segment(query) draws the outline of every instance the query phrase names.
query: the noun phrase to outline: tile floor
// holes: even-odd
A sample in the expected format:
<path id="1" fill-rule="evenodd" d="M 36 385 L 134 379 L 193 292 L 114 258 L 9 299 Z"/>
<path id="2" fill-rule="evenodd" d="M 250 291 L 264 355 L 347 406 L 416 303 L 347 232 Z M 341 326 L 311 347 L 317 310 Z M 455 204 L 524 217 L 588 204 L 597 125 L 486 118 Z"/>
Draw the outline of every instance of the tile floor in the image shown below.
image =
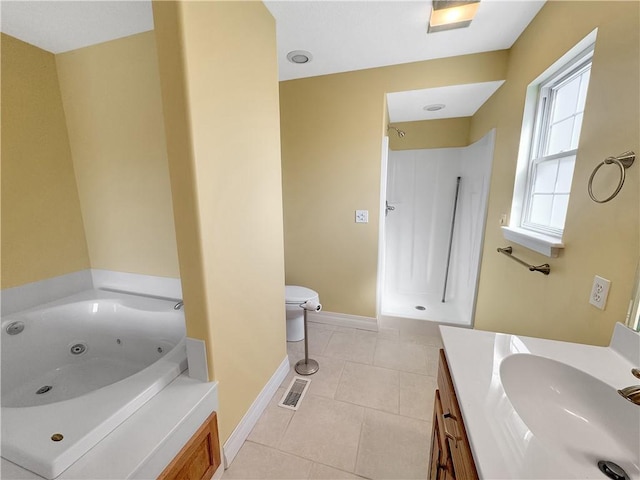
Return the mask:
<path id="1" fill-rule="evenodd" d="M 435 328 L 427 335 L 415 331 L 383 327 L 378 333 L 314 323 L 309 323 L 310 356 L 319 362 L 320 370 L 309 378 L 313 381 L 297 412 L 276 406 L 295 374 L 293 367 L 228 470 L 224 472 L 223 479 L 346 479 L 359 478 L 382 479 L 426 479 L 429 456 L 432 408 L 436 381 L 438 351 L 442 343 Z M 291 366 L 304 357 L 304 341 L 287 345 Z"/>

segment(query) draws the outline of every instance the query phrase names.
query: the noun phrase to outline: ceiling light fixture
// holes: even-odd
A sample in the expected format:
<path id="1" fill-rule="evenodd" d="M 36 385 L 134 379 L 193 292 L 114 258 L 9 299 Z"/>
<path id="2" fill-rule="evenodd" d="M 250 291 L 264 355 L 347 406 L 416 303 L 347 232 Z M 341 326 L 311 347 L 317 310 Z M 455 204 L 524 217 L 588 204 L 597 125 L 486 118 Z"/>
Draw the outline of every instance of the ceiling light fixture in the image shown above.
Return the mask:
<path id="1" fill-rule="evenodd" d="M 444 109 L 446 105 L 444 104 L 431 104 L 423 107 L 423 110 L 430 112 L 433 112 L 438 111 Z"/>
<path id="2" fill-rule="evenodd" d="M 303 64 L 308 63 L 312 60 L 312 56 L 310 52 L 299 50 L 295 50 L 297 51 L 292 51 L 287 54 L 287 59 L 292 63 L 299 64 Z"/>
<path id="3" fill-rule="evenodd" d="M 427 32 L 432 33 L 449 30 L 468 27 L 473 19 L 479 6 L 480 0 L 461 1 L 453 0 L 432 0 L 432 9 Z"/>

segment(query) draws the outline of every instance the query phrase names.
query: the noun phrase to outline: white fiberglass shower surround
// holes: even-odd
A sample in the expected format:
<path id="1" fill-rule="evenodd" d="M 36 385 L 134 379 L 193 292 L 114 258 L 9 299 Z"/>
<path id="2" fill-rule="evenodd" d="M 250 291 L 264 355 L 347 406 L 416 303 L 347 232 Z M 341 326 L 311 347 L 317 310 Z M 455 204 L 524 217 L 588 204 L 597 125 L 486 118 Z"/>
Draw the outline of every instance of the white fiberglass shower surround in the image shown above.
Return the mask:
<path id="1" fill-rule="evenodd" d="M 474 314 L 494 145 L 494 130 L 469 147 L 388 151 L 386 191 L 386 214 L 381 224 L 381 240 L 382 244 L 379 313 L 384 316 L 411 318 L 461 325 L 471 325 Z"/>

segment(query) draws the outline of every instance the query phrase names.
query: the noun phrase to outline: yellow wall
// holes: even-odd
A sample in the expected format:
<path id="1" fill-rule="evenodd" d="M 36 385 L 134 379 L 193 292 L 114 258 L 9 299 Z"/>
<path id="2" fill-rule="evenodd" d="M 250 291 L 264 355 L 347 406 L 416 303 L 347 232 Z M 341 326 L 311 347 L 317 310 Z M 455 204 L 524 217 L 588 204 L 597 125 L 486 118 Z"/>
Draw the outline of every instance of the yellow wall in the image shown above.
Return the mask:
<path id="1" fill-rule="evenodd" d="M 261 2 L 154 2 L 154 20 L 157 38 L 170 170 L 178 235 L 177 239 L 185 302 L 188 335 L 207 341 L 210 375 L 219 381 L 221 439 L 225 441 L 285 357 L 284 283 L 278 81 L 274 20 Z"/>
<path id="2" fill-rule="evenodd" d="M 329 311 L 374 317 L 376 313 L 376 279 L 377 273 L 379 196 L 382 135 L 386 135 L 386 124 L 382 125 L 386 108 L 385 97 L 386 92 L 411 90 L 449 85 L 501 80 L 505 78 L 508 56 L 507 50 L 487 53 L 280 82 L 281 110 L 283 186 L 285 226 L 286 283 L 303 285 L 318 291 L 325 309 Z M 354 212 L 357 208 L 369 210 L 369 224 L 354 224 Z"/>
<path id="3" fill-rule="evenodd" d="M 1 287 L 8 288 L 89 268 L 89 260 L 62 103 L 59 88 L 54 55 L 6 35 L 2 34 L 1 46 L 2 160 L 2 261 Z"/>
<path id="4" fill-rule="evenodd" d="M 56 55 L 56 61 L 87 241 L 92 268 L 178 278 L 179 274 L 171 198 L 155 38 L 153 31 L 132 36 Z"/>
<path id="5" fill-rule="evenodd" d="M 396 122 L 391 124 L 406 133 L 405 137 L 400 138 L 394 130 L 388 130 L 389 142 L 389 149 L 394 150 L 427 149 L 434 148 L 464 147 L 469 145 L 469 133 L 471 117 L 459 117 L 446 119 L 406 122 Z"/>
<path id="6" fill-rule="evenodd" d="M 621 193 L 608 204 L 595 204 L 587 195 L 587 181 L 594 168 L 603 158 L 629 150 L 640 151 L 640 75 L 639 26 L 640 4 L 636 2 L 554 2 L 548 2 L 512 48 L 506 84 L 474 115 L 471 127 L 471 140 L 477 140 L 493 127 L 498 128 L 475 327 L 479 328 L 595 344 L 607 344 L 616 321 L 624 321 L 640 247 L 639 215 L 640 169 L 638 162 L 627 171 L 627 180 Z M 506 245 L 498 224 L 499 215 L 510 211 L 526 86 L 596 27 L 598 31 L 588 95 L 563 240 L 567 247 L 558 259 L 550 259 L 514 244 L 514 250 L 530 263 L 551 263 L 550 277 L 530 273 L 495 251 L 496 247 Z M 606 311 L 601 311 L 588 304 L 592 281 L 596 273 L 612 281 Z M 606 167 L 597 174 L 610 193 L 618 180 L 616 167 Z"/>
<path id="7" fill-rule="evenodd" d="M 379 123 L 385 114 L 382 96 L 387 92 L 506 78 L 506 83 L 470 121 L 469 144 L 479 139 L 493 127 L 498 128 L 476 321 L 476 327 L 590 343 L 606 344 L 615 321 L 624 319 L 639 248 L 639 167 L 631 167 L 623 193 L 607 205 L 595 205 L 586 194 L 587 177 L 602 158 L 629 150 L 640 150 L 638 134 L 639 76 L 638 2 L 548 2 L 510 51 L 462 57 L 282 82 L 281 91 L 286 282 L 305 285 L 318 290 L 328 311 L 374 316 L 377 254 L 380 140 Z M 526 85 L 597 26 L 599 30 L 588 100 L 564 241 L 567 247 L 560 258 L 551 260 L 520 247 L 513 246 L 528 262 L 552 264 L 551 276 L 533 275 L 494 251 L 505 244 L 498 223 L 501 214 L 510 210 Z M 594 274 L 613 280 L 606 311 L 602 312 L 587 304 Z M 353 223 L 354 209 L 369 209 L 369 225 Z M 615 184 L 617 171 L 602 172 L 603 183 Z M 490 70 L 487 55 L 499 56 Z M 409 134 L 410 124 L 397 124 Z"/>

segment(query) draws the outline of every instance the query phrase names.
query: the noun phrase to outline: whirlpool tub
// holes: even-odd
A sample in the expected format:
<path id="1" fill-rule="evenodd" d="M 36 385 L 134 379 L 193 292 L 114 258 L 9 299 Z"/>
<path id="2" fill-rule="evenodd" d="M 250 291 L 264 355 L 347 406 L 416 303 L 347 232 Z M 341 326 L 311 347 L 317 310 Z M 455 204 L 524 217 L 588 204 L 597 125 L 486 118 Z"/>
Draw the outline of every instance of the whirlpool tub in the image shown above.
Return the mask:
<path id="1" fill-rule="evenodd" d="M 88 290 L 54 302 L 13 314 L 2 319 L 1 342 L 1 449 L 2 457 L 51 480 L 60 474 L 186 369 L 185 329 L 183 311 L 174 309 L 175 301 L 171 301 L 100 290 Z"/>

